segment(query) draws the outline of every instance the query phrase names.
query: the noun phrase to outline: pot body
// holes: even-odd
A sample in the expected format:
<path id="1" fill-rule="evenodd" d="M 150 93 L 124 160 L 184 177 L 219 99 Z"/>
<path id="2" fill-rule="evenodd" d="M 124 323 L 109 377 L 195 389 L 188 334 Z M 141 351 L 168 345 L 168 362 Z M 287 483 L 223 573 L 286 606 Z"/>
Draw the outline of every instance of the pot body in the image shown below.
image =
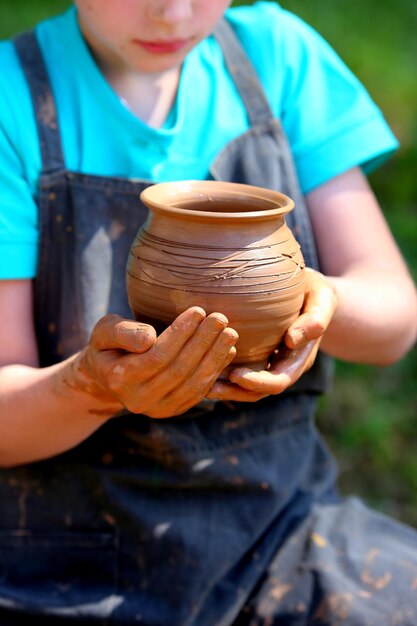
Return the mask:
<path id="1" fill-rule="evenodd" d="M 298 315 L 303 303 L 305 284 L 304 262 L 300 247 L 285 222 L 285 216 L 294 206 L 292 200 L 278 192 L 242 184 L 213 181 L 183 181 L 153 185 L 142 192 L 141 199 L 149 210 L 147 221 L 139 230 L 130 250 L 127 266 L 127 288 L 129 304 L 136 319 L 152 324 L 159 332 L 168 325 L 184 310 L 195 305 L 202 307 L 207 314 L 217 311 L 227 316 L 230 325 L 238 332 L 237 353 L 232 366 L 244 365 L 256 369 L 264 369 L 270 355 L 277 347 L 288 327 Z"/>

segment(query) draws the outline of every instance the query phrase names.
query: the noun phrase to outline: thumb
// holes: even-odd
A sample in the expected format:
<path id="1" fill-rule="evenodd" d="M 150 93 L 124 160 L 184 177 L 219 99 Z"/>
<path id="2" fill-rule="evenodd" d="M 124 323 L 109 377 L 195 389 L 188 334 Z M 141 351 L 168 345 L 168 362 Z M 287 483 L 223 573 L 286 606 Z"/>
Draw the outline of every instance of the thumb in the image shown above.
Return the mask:
<path id="1" fill-rule="evenodd" d="M 129 352 L 141 354 L 148 351 L 153 345 L 156 339 L 156 331 L 152 326 L 116 315 L 112 314 L 99 319 L 92 332 L 90 342 L 96 350 L 123 350 Z"/>
<path id="2" fill-rule="evenodd" d="M 307 345 L 310 341 L 319 339 L 323 336 L 333 317 L 337 306 L 337 298 L 335 289 L 329 279 L 323 276 L 320 272 L 307 268 L 306 270 L 307 284 L 304 303 L 302 311 L 300 315 L 291 325 L 287 330 L 284 336 L 284 341 L 287 347 L 291 349 L 297 349 Z"/>

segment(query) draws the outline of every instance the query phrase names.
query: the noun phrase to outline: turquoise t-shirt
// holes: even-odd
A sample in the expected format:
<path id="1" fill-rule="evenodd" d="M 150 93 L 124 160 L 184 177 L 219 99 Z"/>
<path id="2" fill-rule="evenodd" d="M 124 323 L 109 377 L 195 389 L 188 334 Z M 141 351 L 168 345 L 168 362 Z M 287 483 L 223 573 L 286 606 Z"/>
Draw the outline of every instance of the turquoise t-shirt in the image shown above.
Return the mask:
<path id="1" fill-rule="evenodd" d="M 210 163 L 225 144 L 246 130 L 248 123 L 244 107 L 224 66 L 221 51 L 213 36 L 204 40 L 189 54 L 183 66 L 176 103 L 163 128 L 155 129 L 147 126 L 128 110 L 100 72 L 79 31 L 76 10 L 72 7 L 64 14 L 41 23 L 36 31 L 46 62 L 56 101 L 67 169 L 85 173 L 159 181 L 207 178 Z M 274 114 L 281 119 L 292 149 L 302 189 L 306 192 L 358 164 L 367 172 L 397 148 L 397 143 L 380 112 L 363 87 L 321 37 L 301 20 L 274 3 L 259 2 L 252 6 L 229 9 L 227 13 L 257 71 Z M 30 278 L 36 275 L 38 235 L 37 187 L 41 163 L 36 127 L 29 93 L 11 41 L 0 42 L 0 278 Z"/>

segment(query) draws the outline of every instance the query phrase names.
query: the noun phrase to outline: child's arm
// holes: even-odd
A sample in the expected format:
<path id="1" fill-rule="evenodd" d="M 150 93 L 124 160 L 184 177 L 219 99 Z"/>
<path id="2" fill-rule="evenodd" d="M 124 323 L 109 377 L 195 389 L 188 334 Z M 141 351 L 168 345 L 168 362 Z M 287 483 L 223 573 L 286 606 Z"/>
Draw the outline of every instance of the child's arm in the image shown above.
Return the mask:
<path id="1" fill-rule="evenodd" d="M 285 338 L 286 347 L 268 372 L 255 373 L 241 368 L 233 371 L 229 379 L 239 387 L 228 387 L 216 382 L 209 397 L 254 401 L 265 395 L 282 392 L 297 380 L 312 364 L 319 346 L 328 353 L 340 359 L 382 365 L 392 364 L 403 356 L 417 339 L 417 299 L 415 287 L 404 262 L 388 228 L 374 195 L 361 171 L 355 168 L 312 191 L 307 198 L 323 271 L 327 278 L 316 272 L 308 272 L 308 289 L 303 313 L 290 328 Z"/>
<path id="2" fill-rule="evenodd" d="M 399 250 L 386 223 L 376 199 L 365 177 L 359 169 L 354 169 L 310 194 L 308 199 L 322 263 L 322 268 L 336 290 L 338 304 L 335 314 L 322 342 L 322 349 L 338 358 L 349 361 L 369 363 L 383 366 L 392 364 L 402 358 L 415 342 L 417 334 L 417 296 L 414 284 Z"/>
<path id="3" fill-rule="evenodd" d="M 227 327 L 227 319 L 218 313 L 206 317 L 203 310 L 195 307 L 185 312 L 165 331 L 156 340 L 154 328 L 115 316 L 108 316 L 99 321 L 86 348 L 66 361 L 50 367 L 38 368 L 35 335 L 31 316 L 32 306 L 30 281 L 0 281 L 0 384 L 0 466 L 11 466 L 46 458 L 68 450 L 84 440 L 105 422 L 124 408 L 154 417 L 166 417 L 181 413 L 197 403 L 204 397 L 220 373 L 231 361 L 235 353 L 236 332 Z"/>

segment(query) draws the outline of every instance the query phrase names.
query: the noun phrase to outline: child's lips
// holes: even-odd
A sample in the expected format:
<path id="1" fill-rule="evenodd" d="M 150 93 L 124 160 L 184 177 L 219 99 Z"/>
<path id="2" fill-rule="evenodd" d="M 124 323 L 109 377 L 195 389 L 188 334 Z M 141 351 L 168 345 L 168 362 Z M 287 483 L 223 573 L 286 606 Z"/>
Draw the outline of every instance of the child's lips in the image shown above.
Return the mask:
<path id="1" fill-rule="evenodd" d="M 175 40 L 168 40 L 154 41 L 134 40 L 134 43 L 138 44 L 147 51 L 151 53 L 158 54 L 166 54 L 173 53 L 177 52 L 186 47 L 189 42 L 189 39 L 177 39 Z"/>

